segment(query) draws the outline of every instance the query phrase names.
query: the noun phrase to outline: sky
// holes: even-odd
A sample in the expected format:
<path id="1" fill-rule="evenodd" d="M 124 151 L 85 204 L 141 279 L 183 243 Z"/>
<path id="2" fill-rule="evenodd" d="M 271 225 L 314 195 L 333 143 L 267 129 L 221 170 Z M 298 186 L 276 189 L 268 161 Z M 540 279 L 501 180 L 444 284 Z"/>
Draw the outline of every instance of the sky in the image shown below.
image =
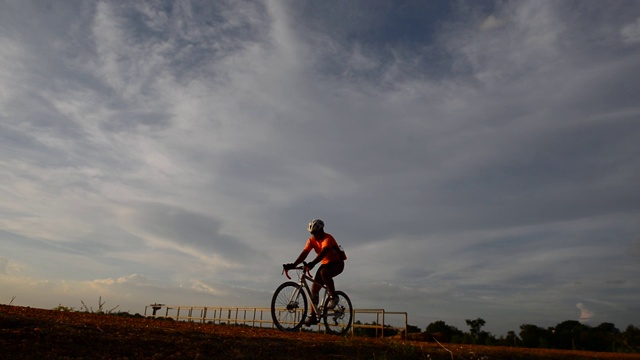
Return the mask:
<path id="1" fill-rule="evenodd" d="M 0 303 L 43 308 L 97 306 L 100 296 L 107 307 L 141 314 L 147 304 L 268 307 L 274 290 L 284 279 L 281 265 L 296 260 L 308 237 L 307 223 L 318 217 L 347 252 L 346 270 L 336 278 L 336 287 L 349 294 L 355 307 L 408 312 L 410 323 L 423 329 L 438 319 L 467 332 L 466 319 L 485 319 L 483 330 L 502 336 L 526 323 L 546 327 L 571 319 L 593 326 L 609 321 L 622 330 L 640 320 L 640 1 L 349 1 L 46 1 L 0 0 Z"/>

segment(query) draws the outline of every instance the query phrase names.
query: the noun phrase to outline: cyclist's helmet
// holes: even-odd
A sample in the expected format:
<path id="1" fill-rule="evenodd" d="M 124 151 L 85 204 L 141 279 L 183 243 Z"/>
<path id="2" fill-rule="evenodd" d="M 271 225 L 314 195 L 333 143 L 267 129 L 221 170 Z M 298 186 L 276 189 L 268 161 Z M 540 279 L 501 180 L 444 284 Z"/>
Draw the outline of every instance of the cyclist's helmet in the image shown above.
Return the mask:
<path id="1" fill-rule="evenodd" d="M 318 231 L 323 230 L 324 226 L 324 222 L 322 220 L 318 219 L 315 219 L 311 221 L 308 226 L 308 231 L 313 234 L 314 233 Z"/>

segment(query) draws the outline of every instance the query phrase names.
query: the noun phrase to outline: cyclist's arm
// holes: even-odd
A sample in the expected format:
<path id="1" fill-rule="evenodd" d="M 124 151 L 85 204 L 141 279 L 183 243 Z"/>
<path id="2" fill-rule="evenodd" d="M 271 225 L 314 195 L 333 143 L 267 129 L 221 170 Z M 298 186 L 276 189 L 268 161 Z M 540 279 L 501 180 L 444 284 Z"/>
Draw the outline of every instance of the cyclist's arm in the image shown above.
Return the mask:
<path id="1" fill-rule="evenodd" d="M 294 260 L 293 266 L 296 266 L 304 261 L 308 255 L 310 251 L 310 249 L 308 249 L 303 250 L 295 261 Z"/>
<path id="2" fill-rule="evenodd" d="M 318 263 L 322 261 L 322 260 L 327 254 L 331 249 L 328 247 L 324 247 L 314 260 L 310 263 L 308 264 L 312 267 L 313 267 Z"/>

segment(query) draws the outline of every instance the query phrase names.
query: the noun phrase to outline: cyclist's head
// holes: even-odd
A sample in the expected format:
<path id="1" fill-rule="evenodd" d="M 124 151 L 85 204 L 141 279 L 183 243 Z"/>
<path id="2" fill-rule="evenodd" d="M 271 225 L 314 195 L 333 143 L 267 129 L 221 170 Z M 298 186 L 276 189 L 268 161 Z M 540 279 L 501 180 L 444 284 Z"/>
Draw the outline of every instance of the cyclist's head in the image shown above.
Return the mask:
<path id="1" fill-rule="evenodd" d="M 318 219 L 315 219 L 311 221 L 308 226 L 308 231 L 312 234 L 318 232 L 323 231 L 324 226 L 324 222 L 322 220 Z"/>

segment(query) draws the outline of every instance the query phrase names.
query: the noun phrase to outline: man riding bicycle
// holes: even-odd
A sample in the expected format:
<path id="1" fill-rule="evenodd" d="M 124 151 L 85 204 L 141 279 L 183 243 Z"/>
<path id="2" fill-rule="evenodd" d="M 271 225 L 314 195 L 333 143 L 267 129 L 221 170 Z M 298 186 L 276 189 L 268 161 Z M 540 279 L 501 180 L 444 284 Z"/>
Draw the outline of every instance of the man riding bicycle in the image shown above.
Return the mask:
<path id="1" fill-rule="evenodd" d="M 308 327 L 319 323 L 315 312 L 319 299 L 319 292 L 323 285 L 327 286 L 331 299 L 327 306 L 330 310 L 336 306 L 334 299 L 337 299 L 333 278 L 341 273 L 344 269 L 344 261 L 346 257 L 334 238 L 331 234 L 324 232 L 324 222 L 319 219 L 313 219 L 308 226 L 308 230 L 311 234 L 304 248 L 296 260 L 292 263 L 284 265 L 285 269 L 292 269 L 304 261 L 312 249 L 316 252 L 317 256 L 314 260 L 306 265 L 306 269 L 310 270 L 320 261 L 321 265 L 317 270 L 312 287 L 312 300 L 313 304 L 309 318 L 303 323 Z"/>

